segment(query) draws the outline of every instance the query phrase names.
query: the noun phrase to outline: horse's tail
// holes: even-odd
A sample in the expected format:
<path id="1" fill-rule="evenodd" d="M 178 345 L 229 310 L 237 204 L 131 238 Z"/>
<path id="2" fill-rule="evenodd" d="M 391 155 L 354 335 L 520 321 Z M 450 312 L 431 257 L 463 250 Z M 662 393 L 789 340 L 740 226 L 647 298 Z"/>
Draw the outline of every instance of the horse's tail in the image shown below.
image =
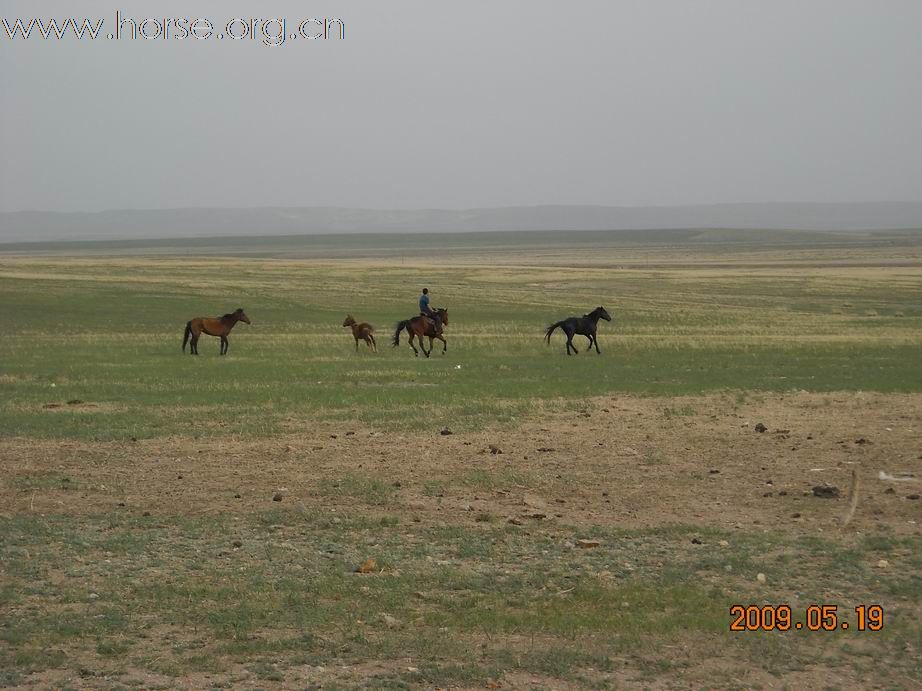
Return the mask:
<path id="1" fill-rule="evenodd" d="M 545 334 L 545 339 L 548 344 L 550 344 L 550 339 L 553 332 L 556 329 L 563 326 L 564 321 L 560 321 L 547 327 Z"/>
<path id="2" fill-rule="evenodd" d="M 397 323 L 394 334 L 392 342 L 393 347 L 399 346 L 399 341 L 401 330 L 408 329 L 410 320 L 404 320 Z"/>
<path id="3" fill-rule="evenodd" d="M 185 352 L 185 349 L 192 332 L 192 324 L 191 319 L 186 325 L 183 338 L 182 350 Z"/>

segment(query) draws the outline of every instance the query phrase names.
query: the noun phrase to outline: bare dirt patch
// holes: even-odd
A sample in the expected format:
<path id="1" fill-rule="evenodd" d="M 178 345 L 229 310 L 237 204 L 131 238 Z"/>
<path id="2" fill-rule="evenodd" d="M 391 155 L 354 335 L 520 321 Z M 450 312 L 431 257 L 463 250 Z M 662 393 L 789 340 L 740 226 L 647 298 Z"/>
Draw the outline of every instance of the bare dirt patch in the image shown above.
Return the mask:
<path id="1" fill-rule="evenodd" d="M 627 527 L 647 527 L 679 523 L 806 532 L 831 530 L 845 507 L 854 467 L 860 480 L 857 511 L 846 530 L 871 531 L 883 526 L 897 535 L 921 535 L 922 502 L 907 498 L 922 490 L 922 396 L 849 393 L 754 395 L 739 401 L 732 395 L 661 399 L 620 396 L 592 399 L 583 411 L 550 413 L 512 428 L 442 435 L 439 428 L 408 435 L 367 429 L 345 423 L 311 424 L 311 431 L 268 440 L 186 438 L 132 442 L 88 442 L 6 439 L 0 447 L 0 504 L 7 515 L 22 512 L 81 514 L 113 510 L 178 515 L 260 511 L 270 506 L 275 493 L 282 494 L 282 504 L 414 515 L 422 520 L 469 523 L 484 517 Z M 815 498 L 812 487 L 825 484 L 840 488 L 839 499 Z M 878 479 L 879 472 L 915 474 L 915 481 L 887 482 Z"/>

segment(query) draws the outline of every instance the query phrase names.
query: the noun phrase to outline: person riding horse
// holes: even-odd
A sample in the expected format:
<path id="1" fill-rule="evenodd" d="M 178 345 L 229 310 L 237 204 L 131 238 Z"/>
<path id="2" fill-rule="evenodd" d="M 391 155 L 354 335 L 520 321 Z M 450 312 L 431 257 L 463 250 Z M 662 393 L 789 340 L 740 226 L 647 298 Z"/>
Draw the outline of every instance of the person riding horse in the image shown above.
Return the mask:
<path id="1" fill-rule="evenodd" d="M 442 321 L 438 312 L 430 307 L 430 300 L 428 288 L 422 288 L 422 294 L 419 299 L 419 303 L 420 315 L 425 317 L 433 321 L 435 333 L 441 333 L 442 329 Z"/>

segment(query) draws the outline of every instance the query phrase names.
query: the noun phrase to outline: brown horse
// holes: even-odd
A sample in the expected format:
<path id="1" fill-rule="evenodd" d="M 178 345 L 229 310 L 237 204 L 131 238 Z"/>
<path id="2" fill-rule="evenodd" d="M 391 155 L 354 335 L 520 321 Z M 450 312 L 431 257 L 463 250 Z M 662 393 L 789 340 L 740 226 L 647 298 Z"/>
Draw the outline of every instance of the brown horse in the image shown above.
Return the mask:
<path id="1" fill-rule="evenodd" d="M 353 336 L 355 340 L 355 350 L 358 351 L 359 339 L 364 340 L 368 347 L 377 352 L 376 342 L 373 333 L 375 328 L 367 322 L 358 323 L 352 315 L 347 315 L 342 325 L 344 327 L 351 327 Z"/>
<path id="2" fill-rule="evenodd" d="M 427 358 L 432 351 L 434 338 L 443 342 L 443 355 L 447 350 L 447 344 L 440 327 L 437 331 L 433 319 L 421 315 L 399 322 L 396 326 L 392 346 L 399 346 L 400 331 L 406 329 L 409 335 L 409 344 L 418 358 L 419 352 L 412 342 L 417 338 L 421 349 Z M 442 326 L 448 326 L 447 309 L 439 308 L 436 310 L 441 320 Z M 423 344 L 423 336 L 429 337 L 430 347 L 428 353 Z"/>
<path id="3" fill-rule="evenodd" d="M 202 333 L 221 338 L 220 355 L 226 355 L 229 346 L 227 336 L 239 320 L 249 324 L 251 323 L 241 307 L 232 313 L 226 314 L 219 318 L 209 318 L 201 317 L 190 320 L 186 325 L 183 340 L 183 353 L 191 335 L 190 354 L 198 355 L 197 343 Z"/>

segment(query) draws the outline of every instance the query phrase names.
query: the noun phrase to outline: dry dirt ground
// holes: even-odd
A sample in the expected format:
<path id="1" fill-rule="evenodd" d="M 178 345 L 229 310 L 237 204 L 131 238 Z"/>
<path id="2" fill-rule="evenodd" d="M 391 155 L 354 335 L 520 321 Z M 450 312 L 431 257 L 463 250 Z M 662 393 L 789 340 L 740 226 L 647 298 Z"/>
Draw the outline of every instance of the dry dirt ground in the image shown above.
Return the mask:
<path id="1" fill-rule="evenodd" d="M 922 475 L 922 395 L 858 393 L 725 395 L 661 399 L 619 396 L 591 399 L 582 412 L 546 413 L 515 427 L 446 435 L 436 428 L 415 434 L 383 432 L 342 423 L 311 426 L 311 431 L 272 439 L 242 440 L 234 438 L 170 439 L 104 443 L 7 439 L 0 442 L 0 505 L 4 516 L 27 512 L 81 514 L 111 511 L 194 516 L 212 513 L 244 513 L 272 508 L 274 493 L 281 493 L 284 506 L 315 506 L 344 511 L 376 511 L 345 491 L 331 493 L 328 488 L 345 476 L 374 478 L 400 485 L 386 510 L 429 521 L 470 524 L 477 512 L 512 518 L 545 510 L 544 522 L 564 518 L 570 524 L 646 527 L 683 523 L 724 528 L 763 526 L 767 529 L 806 533 L 832 529 L 845 505 L 853 467 L 860 481 L 858 507 L 847 531 L 871 531 L 882 524 L 897 535 L 922 535 L 922 503 L 907 499 L 922 490 L 920 481 L 885 482 L 878 473 Z M 812 487 L 826 483 L 842 489 L 839 501 L 821 501 L 812 496 Z M 79 488 L 75 491 L 57 483 L 35 488 L 28 478 L 51 475 L 67 478 Z M 755 432 L 759 422 L 768 430 Z"/>
<path id="2" fill-rule="evenodd" d="M 422 429 L 416 434 L 367 429 L 345 423 L 308 425 L 307 430 L 269 439 L 173 438 L 127 442 L 90 442 L 5 439 L 0 442 L 0 516 L 61 515 L 79 517 L 113 512 L 139 516 L 249 515 L 269 510 L 324 511 L 336 515 L 392 516 L 424 526 L 516 525 L 523 531 L 553 533 L 563 525 L 575 541 L 583 528 L 602 527 L 640 530 L 680 524 L 702 529 L 799 537 L 880 535 L 914 539 L 922 535 L 922 395 L 796 392 L 787 394 L 726 394 L 668 399 L 615 396 L 587 400 L 584 410 L 555 410 L 552 404 L 539 416 L 500 429 L 446 434 L 440 429 Z M 874 664 L 864 676 L 832 667 L 794 670 L 779 679 L 763 672 L 740 675 L 739 687 L 874 686 Z M 576 688 L 581 684 L 512 672 L 497 683 L 504 688 Z M 356 666 L 336 672 L 338 684 L 358 684 L 372 672 Z M 847 513 L 854 469 L 858 482 L 856 511 L 844 529 L 838 522 Z M 697 660 L 697 683 L 676 684 L 683 687 L 704 685 L 714 660 Z M 889 555 L 888 570 L 909 569 L 911 553 Z M 59 684 L 59 671 L 51 670 L 32 676 L 30 684 Z M 840 498 L 815 498 L 812 488 L 825 484 L 837 486 Z M 641 685 L 652 688 L 675 685 L 654 675 Z M 198 687 L 195 676 L 161 683 Z M 902 483 L 878 479 L 881 472 L 910 478 Z M 261 681 L 265 688 L 289 687 L 290 681 Z M 607 678 L 608 684 L 635 684 L 615 674 Z M 795 595 L 782 590 L 771 593 L 779 603 Z M 914 679 L 900 675 L 894 684 L 912 686 Z M 909 648 L 904 654 L 918 660 L 920 651 Z"/>

